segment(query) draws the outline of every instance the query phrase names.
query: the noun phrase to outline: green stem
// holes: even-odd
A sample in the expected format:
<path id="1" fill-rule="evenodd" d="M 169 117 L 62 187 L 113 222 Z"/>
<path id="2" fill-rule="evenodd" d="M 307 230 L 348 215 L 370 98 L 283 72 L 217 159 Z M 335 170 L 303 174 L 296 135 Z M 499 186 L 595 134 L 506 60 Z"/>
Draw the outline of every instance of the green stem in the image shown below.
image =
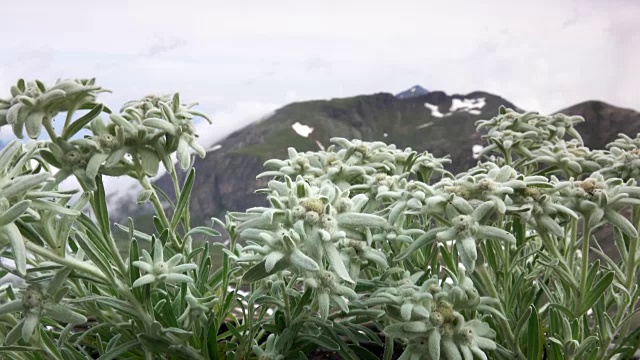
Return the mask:
<path id="1" fill-rule="evenodd" d="M 583 230 L 582 239 L 582 251 L 581 274 L 581 302 L 584 301 L 586 294 L 589 289 L 586 288 L 587 284 L 587 279 L 589 260 L 589 246 L 591 233 L 590 220 L 590 216 L 586 215 L 584 218 Z"/>
<path id="2" fill-rule="evenodd" d="M 391 360 L 393 356 L 394 350 L 394 340 L 392 337 L 388 336 L 385 338 L 385 342 L 383 358 L 382 360 Z"/>
<path id="3" fill-rule="evenodd" d="M 519 359 L 526 360 L 526 356 L 522 352 L 518 344 L 512 331 L 511 327 L 506 319 L 502 318 L 495 319 L 499 322 L 502 329 L 505 334 L 507 339 L 506 339 L 510 347 L 515 350 Z M 499 295 L 490 276 L 487 271 L 483 265 L 476 266 L 476 272 L 479 276 L 488 292 L 490 296 L 496 299 L 500 299 Z M 502 304 L 502 301 L 498 301 L 498 309 L 501 313 L 506 315 L 505 310 Z"/>
<path id="4" fill-rule="evenodd" d="M 568 248 L 568 254 L 565 248 L 565 254 L 568 259 L 568 265 L 570 269 L 574 269 L 574 264 L 576 249 L 577 241 L 577 237 L 578 219 L 571 219 L 571 237 Z"/>
<path id="5" fill-rule="evenodd" d="M 637 270 L 637 256 L 640 239 L 638 237 L 630 238 L 628 253 L 628 256 L 625 262 L 626 269 L 625 270 L 625 289 L 631 289 L 638 281 L 636 274 Z M 618 324 L 625 315 L 633 312 L 638 301 L 638 292 L 633 292 L 629 303 L 629 307 L 625 308 L 626 312 L 619 309 L 619 313 L 616 319 Z M 633 207 L 632 220 L 633 224 L 636 229 L 640 228 L 640 207 Z M 618 335 L 618 339 L 623 342 L 631 326 L 631 321 L 627 321 L 620 329 Z"/>
<path id="6" fill-rule="evenodd" d="M 71 123 L 71 120 L 76 109 L 75 108 L 71 108 L 67 113 L 64 124 L 63 131 L 68 128 Z"/>
<path id="7" fill-rule="evenodd" d="M 284 306 L 285 324 L 286 322 L 287 326 L 291 325 L 291 313 L 289 297 L 288 293 L 286 292 L 286 288 L 284 283 L 281 283 L 280 286 L 282 293 L 283 298 Z"/>
<path id="8" fill-rule="evenodd" d="M 51 119 L 47 117 L 45 117 L 42 122 L 43 126 L 47 132 L 48 136 L 50 137 L 51 141 L 55 140 L 57 137 L 57 135 L 55 131 L 51 122 Z"/>
<path id="9" fill-rule="evenodd" d="M 167 229 L 171 229 L 171 224 L 165 213 L 164 208 L 155 190 L 149 181 L 148 177 L 144 176 L 140 176 L 138 180 L 145 190 L 151 191 L 150 201 L 153 205 L 158 216 L 163 226 Z M 169 238 L 173 247 L 177 251 L 181 251 L 181 246 L 178 242 L 173 232 L 169 231 Z"/>
<path id="10" fill-rule="evenodd" d="M 72 258 L 61 257 L 47 249 L 41 247 L 31 242 L 26 242 L 26 248 L 32 252 L 54 262 L 91 275 L 105 282 L 109 282 L 109 278 L 104 274 L 96 267 Z"/>

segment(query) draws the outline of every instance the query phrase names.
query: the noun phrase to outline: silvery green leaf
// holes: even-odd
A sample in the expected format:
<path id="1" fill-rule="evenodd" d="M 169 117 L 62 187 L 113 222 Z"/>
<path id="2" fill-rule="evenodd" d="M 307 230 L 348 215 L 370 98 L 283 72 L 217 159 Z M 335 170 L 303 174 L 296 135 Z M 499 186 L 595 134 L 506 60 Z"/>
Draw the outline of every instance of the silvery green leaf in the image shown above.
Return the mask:
<path id="1" fill-rule="evenodd" d="M 558 236 L 556 237 L 563 238 L 564 236 L 564 231 L 562 227 L 553 219 L 546 215 L 544 215 L 536 219 L 536 223 L 548 230 L 550 230 L 553 235 Z"/>
<path id="2" fill-rule="evenodd" d="M 487 201 L 489 202 L 485 202 L 478 206 L 472 214 L 473 219 L 478 222 L 482 221 L 493 209 L 496 205 L 492 202 Z"/>
<path id="3" fill-rule="evenodd" d="M 349 283 L 353 284 L 355 282 L 351 278 L 348 272 L 336 247 L 333 243 L 328 242 L 324 242 L 323 246 L 328 258 L 329 262 L 336 273 L 340 278 Z"/>
<path id="4" fill-rule="evenodd" d="M 158 278 L 163 281 L 167 283 L 174 283 L 183 282 L 189 283 L 193 282 L 193 279 L 189 276 L 181 274 L 171 273 L 167 274 L 164 274 L 159 276 Z"/>
<path id="5" fill-rule="evenodd" d="M 7 346 L 13 345 L 15 343 L 20 339 L 22 333 L 22 329 L 24 325 L 24 319 L 17 323 L 17 325 L 12 328 L 6 336 L 4 341 L 4 345 Z"/>
<path id="6" fill-rule="evenodd" d="M 312 259 L 303 253 L 298 249 L 294 249 L 290 256 L 291 264 L 296 266 L 302 269 L 314 272 L 318 271 L 320 269 L 317 263 Z"/>
<path id="7" fill-rule="evenodd" d="M 459 352 L 457 347 L 452 338 L 446 337 L 441 338 L 441 352 L 444 353 L 444 358 L 450 360 L 463 360 Z"/>
<path id="8" fill-rule="evenodd" d="M 147 274 L 137 279 L 132 285 L 133 288 L 140 287 L 145 285 L 150 284 L 156 281 L 156 279 L 155 275 L 151 274 Z"/>
<path id="9" fill-rule="evenodd" d="M 197 141 L 195 137 L 193 137 L 189 140 L 189 144 L 190 146 L 200 158 L 204 158 L 206 155 L 206 151 Z"/>
<path id="10" fill-rule="evenodd" d="M 117 125 L 123 128 L 127 134 L 128 133 L 131 136 L 136 137 L 138 136 L 138 132 L 136 128 L 127 120 L 123 117 L 117 114 L 110 114 L 110 119 Z"/>
<path id="11" fill-rule="evenodd" d="M 445 242 L 455 240 L 458 236 L 458 231 L 454 228 L 450 228 L 445 230 L 438 233 L 437 235 L 437 239 L 441 242 Z"/>
<path id="12" fill-rule="evenodd" d="M 17 226 L 13 223 L 9 223 L 5 225 L 0 227 L 0 244 L 10 243 L 12 250 L 13 258 L 16 264 L 16 268 L 19 274 L 23 276 L 26 275 L 26 250 L 23 238 L 21 233 Z"/>
<path id="13" fill-rule="evenodd" d="M 212 124 L 212 122 L 210 118 L 205 114 L 201 112 L 193 110 L 189 110 L 188 112 L 193 115 L 196 116 L 200 117 L 204 119 L 211 124 Z"/>
<path id="14" fill-rule="evenodd" d="M 408 303 L 401 304 L 400 310 L 401 316 L 403 320 L 408 321 L 411 319 L 412 312 L 414 305 L 413 303 Z"/>
<path id="15" fill-rule="evenodd" d="M 324 292 L 319 292 L 317 296 L 318 305 L 320 316 L 323 319 L 327 319 L 329 314 L 330 306 L 330 297 L 328 293 Z"/>
<path id="16" fill-rule="evenodd" d="M 267 273 L 271 273 L 278 261 L 285 257 L 285 253 L 278 251 L 272 251 L 266 256 L 264 261 L 265 263 L 265 269 Z"/>
<path id="17" fill-rule="evenodd" d="M 102 164 L 109 156 L 109 154 L 105 153 L 95 153 L 90 159 L 87 164 L 86 170 L 85 170 L 88 177 L 95 178 L 97 175 Z"/>
<path id="18" fill-rule="evenodd" d="M 38 138 L 41 132 L 44 113 L 39 111 L 34 111 L 27 116 L 25 120 L 25 126 L 28 136 L 32 139 Z"/>
<path id="19" fill-rule="evenodd" d="M 30 208 L 31 209 L 46 211 L 50 211 L 64 215 L 78 216 L 81 212 L 79 210 L 68 208 L 51 201 L 42 200 L 40 199 L 36 199 L 32 201 Z"/>
<path id="20" fill-rule="evenodd" d="M 394 258 L 394 261 L 399 261 L 403 260 L 409 256 L 415 251 L 429 244 L 435 240 L 437 234 L 446 228 L 438 227 L 440 228 L 435 228 L 430 230 L 421 236 L 413 242 L 404 250 L 400 254 Z"/>
<path id="21" fill-rule="evenodd" d="M 477 259 L 477 250 L 475 240 L 471 238 L 461 239 L 455 243 L 460 257 L 460 262 L 466 267 L 467 271 L 472 272 L 475 267 L 475 263 Z"/>
<path id="22" fill-rule="evenodd" d="M 516 244 L 516 239 L 512 234 L 505 230 L 490 226 L 486 226 L 480 225 L 477 231 L 477 236 L 481 238 L 501 240 L 511 244 Z"/>
<path id="23" fill-rule="evenodd" d="M 428 341 L 428 346 L 429 354 L 432 359 L 440 359 L 441 351 L 440 347 L 441 341 L 441 335 L 438 329 L 434 329 L 429 332 Z"/>
<path id="24" fill-rule="evenodd" d="M 610 223 L 621 230 L 625 234 L 632 238 L 636 238 L 638 235 L 637 231 L 631 223 L 623 216 L 617 212 L 607 208 L 604 212 L 604 218 Z"/>
<path id="25" fill-rule="evenodd" d="M 371 214 L 353 213 L 344 213 L 337 216 L 338 223 L 341 225 L 351 227 L 382 227 L 387 224 L 386 220 L 382 217 L 375 215 Z"/>
<path id="26" fill-rule="evenodd" d="M 18 299 L 11 301 L 4 304 L 0 305 L 0 315 L 8 314 L 22 311 L 24 308 L 23 303 L 21 299 Z"/>
<path id="27" fill-rule="evenodd" d="M 151 190 L 142 190 L 138 195 L 136 200 L 138 204 L 142 204 L 148 202 L 152 195 L 153 195 L 153 191 Z"/>
<path id="28" fill-rule="evenodd" d="M 154 176 L 158 173 L 160 160 L 157 154 L 153 151 L 147 148 L 139 148 L 138 152 L 140 160 L 143 170 L 147 176 Z"/>
<path id="29" fill-rule="evenodd" d="M 38 97 L 38 101 L 43 105 L 47 105 L 52 102 L 59 99 L 65 98 L 65 91 L 57 89 L 51 89 L 51 90 L 45 93 Z"/>
<path id="30" fill-rule="evenodd" d="M 349 314 L 349 309 L 348 305 L 345 300 L 341 297 L 336 295 L 330 295 L 331 300 L 345 313 Z"/>
<path id="31" fill-rule="evenodd" d="M 390 211 L 388 216 L 389 220 L 389 224 L 393 225 L 394 224 L 395 224 L 398 219 L 402 214 L 406 208 L 408 202 L 404 201 L 399 201 L 394 204 Z"/>
<path id="32" fill-rule="evenodd" d="M 9 142 L 5 147 L 0 150 L 0 172 L 6 171 L 12 163 L 12 161 L 16 154 L 22 150 L 22 143 L 15 140 Z"/>
<path id="33" fill-rule="evenodd" d="M 142 125 L 161 130 L 171 135 L 175 136 L 177 135 L 175 126 L 171 123 L 165 120 L 157 118 L 150 118 L 143 121 Z"/>
<path id="34" fill-rule="evenodd" d="M 42 173 L 21 176 L 8 184 L 4 188 L 0 189 L 0 194 L 5 197 L 17 197 L 21 195 L 30 189 L 34 187 L 42 184 L 50 178 L 50 174 L 45 172 L 40 172 Z"/>
<path id="35" fill-rule="evenodd" d="M 451 204 L 462 213 L 465 214 L 471 214 L 473 211 L 473 207 L 463 198 L 459 196 L 454 196 L 451 200 Z"/>
<path id="36" fill-rule="evenodd" d="M 84 316 L 62 305 L 58 304 L 51 304 L 45 306 L 46 316 L 63 323 L 74 324 L 82 324 L 87 322 L 87 318 Z"/>
<path id="37" fill-rule="evenodd" d="M 183 171 L 185 171 L 189 168 L 190 162 L 190 155 L 188 149 L 188 144 L 181 136 L 178 142 L 178 147 L 176 153 L 180 167 Z"/>
<path id="38" fill-rule="evenodd" d="M 18 124 L 18 120 L 21 111 L 28 111 L 24 103 L 21 102 L 10 107 L 8 111 L 7 112 L 6 119 L 8 124 L 15 125 L 13 124 Z"/>
<path id="39" fill-rule="evenodd" d="M 0 227 L 12 223 L 17 219 L 30 207 L 31 201 L 29 200 L 22 200 L 12 206 L 1 214 L 0 215 Z"/>
<path id="40" fill-rule="evenodd" d="M 39 316 L 33 312 L 27 311 L 23 319 L 23 323 L 21 335 L 23 341 L 28 342 L 31 338 L 36 328 L 39 324 Z"/>
<path id="41" fill-rule="evenodd" d="M 126 147 L 121 147 L 111 152 L 105 162 L 105 167 L 109 168 L 114 166 L 118 164 L 124 157 L 127 154 L 128 150 Z"/>

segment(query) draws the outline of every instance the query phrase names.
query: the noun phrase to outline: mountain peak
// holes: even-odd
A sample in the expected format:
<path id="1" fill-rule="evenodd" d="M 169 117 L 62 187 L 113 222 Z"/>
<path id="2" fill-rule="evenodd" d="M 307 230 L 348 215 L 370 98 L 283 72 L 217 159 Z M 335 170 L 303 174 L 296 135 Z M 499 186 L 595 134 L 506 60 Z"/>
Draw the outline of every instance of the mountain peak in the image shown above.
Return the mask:
<path id="1" fill-rule="evenodd" d="M 397 94 L 396 97 L 399 99 L 407 99 L 426 95 L 430 92 L 428 90 L 419 85 L 414 85 L 414 86 L 402 92 Z"/>

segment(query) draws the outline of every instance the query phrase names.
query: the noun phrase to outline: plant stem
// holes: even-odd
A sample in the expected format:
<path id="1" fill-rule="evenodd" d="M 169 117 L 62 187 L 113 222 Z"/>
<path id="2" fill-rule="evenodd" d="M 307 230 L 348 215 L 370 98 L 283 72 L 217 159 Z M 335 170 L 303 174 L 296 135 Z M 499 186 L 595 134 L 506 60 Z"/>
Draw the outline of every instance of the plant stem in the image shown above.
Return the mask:
<path id="1" fill-rule="evenodd" d="M 151 191 L 150 201 L 153 205 L 160 220 L 165 228 L 170 229 L 171 227 L 170 222 L 165 213 L 164 208 L 156 192 L 153 188 L 151 184 L 146 176 L 142 176 L 138 178 L 138 180 L 145 190 Z M 172 231 L 169 231 L 169 238 L 173 247 L 177 251 L 181 251 L 181 247 Z"/>
<path id="2" fill-rule="evenodd" d="M 384 349 L 383 360 L 391 360 L 394 352 L 394 340 L 391 336 L 386 336 Z"/>
<path id="3" fill-rule="evenodd" d="M 63 131 L 68 128 L 71 123 L 71 120 L 74 113 L 76 109 L 74 108 L 70 108 L 67 112 L 63 129 Z"/>
<path id="4" fill-rule="evenodd" d="M 581 302 L 584 301 L 586 294 L 589 289 L 586 288 L 587 284 L 587 276 L 588 272 L 587 268 L 589 264 L 589 246 L 591 233 L 590 220 L 590 216 L 586 215 L 584 218 L 583 230 L 582 239 L 582 251 L 581 274 Z"/>
<path id="5" fill-rule="evenodd" d="M 526 356 L 521 351 L 513 333 L 511 327 L 506 319 L 500 318 L 495 319 L 500 323 L 502 329 L 506 336 L 510 347 L 516 351 L 519 359 L 526 360 Z M 476 268 L 476 272 L 484 284 L 483 284 L 488 291 L 490 296 L 494 298 L 499 300 L 500 298 L 492 280 L 491 280 L 490 276 L 487 271 L 483 265 L 478 265 Z M 498 302 L 500 312 L 506 315 L 504 308 L 501 301 Z"/>
<path id="6" fill-rule="evenodd" d="M 109 282 L 108 277 L 104 274 L 97 268 L 84 262 L 82 262 L 72 258 L 68 258 L 59 256 L 47 249 L 41 247 L 31 242 L 26 242 L 26 248 L 32 252 L 57 263 L 63 265 L 68 266 L 73 269 L 90 274 L 95 277 L 105 282 Z"/>
<path id="7" fill-rule="evenodd" d="M 58 137 L 52 125 L 51 120 L 49 117 L 45 117 L 42 122 L 43 126 L 47 132 L 48 135 L 52 141 L 56 139 Z"/>
<path id="8" fill-rule="evenodd" d="M 568 253 L 565 248 L 565 256 L 568 256 L 568 265 L 570 269 L 574 269 L 574 264 L 576 248 L 577 241 L 577 237 L 578 219 L 571 219 L 571 237 L 568 248 Z"/>

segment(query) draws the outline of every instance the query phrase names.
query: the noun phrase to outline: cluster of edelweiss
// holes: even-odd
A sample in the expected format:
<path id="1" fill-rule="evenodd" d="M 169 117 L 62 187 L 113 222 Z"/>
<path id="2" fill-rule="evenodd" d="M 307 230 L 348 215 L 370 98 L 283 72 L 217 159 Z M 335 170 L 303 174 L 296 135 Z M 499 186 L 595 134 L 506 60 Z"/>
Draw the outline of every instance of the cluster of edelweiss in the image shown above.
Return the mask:
<path id="1" fill-rule="evenodd" d="M 518 217 L 538 234 L 563 237 L 566 222 L 581 216 L 594 224 L 605 220 L 631 236 L 637 236 L 635 228 L 618 211 L 625 206 L 640 204 L 640 188 L 636 186 L 640 172 L 640 139 L 623 136 L 609 145 L 609 150 L 588 150 L 573 126 L 582 119 L 563 115 L 545 116 L 502 109 L 494 119 L 479 122 L 478 129 L 487 129 L 489 145 L 482 152 L 487 161 L 455 177 L 443 169 L 448 160 L 378 142 L 338 139 L 325 151 L 299 153 L 290 148 L 289 159 L 266 161 L 264 175 L 274 178 L 263 191 L 272 205 L 229 214 L 227 225 L 243 242 L 234 261 L 251 266 L 244 276 L 251 281 L 275 280 L 284 273 L 295 275 L 305 290 L 312 289 L 312 308 L 324 319 L 331 318 L 333 308 L 347 315 L 354 306 L 385 310 L 380 320 L 387 336 L 405 339 L 408 344 L 401 360 L 486 358 L 486 351 L 496 350 L 495 334 L 484 316 L 503 317 L 497 299 L 480 295 L 469 275 L 484 265 L 478 256 L 478 244 L 489 239 L 511 247 L 517 239 L 501 227 L 505 217 Z M 190 148 L 204 157 L 204 150 L 197 143 L 192 118 L 206 116 L 181 103 L 178 96 L 150 97 L 126 104 L 117 115 L 94 100 L 101 90 L 92 80 L 64 80 L 49 88 L 40 82 L 20 82 L 11 88 L 12 99 L 0 100 L 0 126 L 10 124 L 17 137 L 38 138 L 43 126 L 54 141 L 29 143 L 11 142 L 0 151 L 0 249 L 10 246 L 18 274 L 26 275 L 28 246 L 22 236 L 22 224 L 35 223 L 49 214 L 79 216 L 79 210 L 64 205 L 71 194 L 58 191 L 56 185 L 69 176 L 76 175 L 86 191 L 96 189 L 95 177 L 127 175 L 140 180 L 157 173 L 162 161 L 169 172 L 174 170 L 170 156 L 175 153 L 183 170 L 190 165 Z M 42 316 L 73 325 L 87 320 L 63 302 L 67 288 L 61 286 L 71 271 L 58 271 L 47 286 L 33 284 L 24 290 L 21 298 L 0 305 L 0 314 L 23 312 L 22 318 L 5 339 L 6 343 L 30 339 Z M 145 272 L 132 286 L 192 281 L 185 273 L 197 265 L 184 263 L 180 253 L 165 261 L 160 241 L 156 241 L 153 256 L 144 251 L 142 259 L 132 264 Z M 460 266 L 437 272 L 415 266 L 424 247 L 456 247 Z M 179 320 L 186 326 L 197 328 L 214 299 L 187 291 L 188 308 Z M 65 126 L 61 136 L 54 136 L 53 118 L 66 111 L 68 123 L 75 110 L 91 110 L 88 114 Z M 256 356 L 278 358 L 275 335 L 270 335 L 265 349 L 255 346 Z M 369 292 L 356 291 L 356 286 L 365 277 L 378 288 Z M 86 261 L 83 251 L 76 252 L 74 261 Z M 104 112 L 111 114 L 106 121 L 95 115 Z M 73 137 L 87 127 L 89 135 Z M 60 170 L 53 177 L 50 165 Z"/>
<path id="2" fill-rule="evenodd" d="M 610 145 L 610 150 L 592 151 L 582 146 L 582 140 L 573 126 L 583 119 L 561 115 L 544 116 L 533 113 L 521 114 L 502 108 L 499 115 L 490 120 L 479 122 L 478 127 L 487 129 L 490 144 L 482 153 L 490 160 L 454 177 L 442 168 L 449 160 L 435 158 L 429 153 L 418 154 L 410 149 L 400 150 L 380 142 L 349 141 L 341 138 L 332 139 L 333 145 L 325 151 L 299 153 L 289 148 L 289 160 L 267 160 L 263 176 L 275 177 L 262 192 L 267 194 L 271 206 L 230 214 L 229 225 L 235 228 L 246 245 L 238 247 L 237 262 L 253 264 L 252 273 L 266 278 L 284 270 L 297 273 L 304 289 L 313 288 L 315 308 L 323 319 L 328 317 L 333 305 L 347 315 L 352 303 L 358 302 L 371 309 L 383 307 L 386 316 L 382 318 L 387 336 L 408 339 L 408 344 L 401 359 L 457 359 L 486 358 L 485 350 L 496 350 L 495 333 L 481 316 L 501 316 L 496 299 L 480 296 L 468 274 L 475 271 L 479 245 L 484 240 L 499 240 L 507 246 L 515 245 L 515 237 L 495 224 L 506 216 L 519 217 L 538 233 L 564 236 L 563 224 L 581 215 L 596 223 L 604 219 L 630 235 L 635 235 L 635 228 L 618 212 L 623 206 L 640 203 L 640 188 L 635 186 L 640 169 L 640 140 L 623 136 Z M 445 274 L 426 274 L 406 261 L 426 246 L 453 246 L 457 247 L 460 269 L 444 269 Z M 372 293 L 357 293 L 354 289 L 363 271 L 386 284 Z M 540 169 L 546 176 L 527 176 L 515 169 L 531 173 Z M 462 314 L 478 314 L 479 318 L 465 318 Z M 566 135 L 574 137 L 570 142 L 561 139 Z M 439 180 L 430 182 L 432 175 L 439 175 Z"/>
<path id="3" fill-rule="evenodd" d="M 196 141 L 197 135 L 191 120 L 197 117 L 208 118 L 188 105 L 181 104 L 178 96 L 152 96 L 124 104 L 119 115 L 94 102 L 98 93 L 106 91 L 95 85 L 93 80 L 63 80 L 50 87 L 39 81 L 27 83 L 21 80 L 11 88 L 12 99 L 0 99 L 0 126 L 10 125 L 18 138 L 23 139 L 24 128 L 30 139 L 38 139 L 44 126 L 53 141 L 10 142 L 0 152 L 0 251 L 9 246 L 15 262 L 17 275 L 27 275 L 27 250 L 19 224 L 42 224 L 51 228 L 46 230 L 59 236 L 43 239 L 47 242 L 67 239 L 60 230 L 66 222 L 67 235 L 73 221 L 56 221 L 44 224 L 40 219 L 66 215 L 79 216 L 81 211 L 64 206 L 73 193 L 57 191 L 57 185 L 69 176 L 75 175 L 86 190 L 96 190 L 95 178 L 99 174 L 110 176 L 128 175 L 138 179 L 156 174 L 162 161 L 169 172 L 174 169 L 170 155 L 176 153 L 180 166 L 185 170 L 190 164 L 189 147 L 204 157 L 205 151 Z M 63 323 L 80 324 L 86 322 L 86 318 L 63 303 L 63 298 L 69 289 L 63 285 L 70 271 L 58 271 L 47 287 L 34 282 L 23 290 L 22 297 L 0 305 L 0 314 L 23 312 L 22 318 L 5 339 L 5 344 L 12 344 L 20 338 L 28 342 L 43 316 Z M 153 260 L 144 250 L 144 259 L 133 264 L 147 272 L 135 286 L 153 282 L 182 282 L 191 280 L 188 276 L 179 274 L 193 268 L 194 264 L 177 265 L 183 260 L 180 254 L 164 263 L 161 247 Z M 189 312 L 180 319 L 189 325 L 204 310 L 192 295 L 188 293 Z M 67 113 L 67 118 L 62 135 L 57 137 L 52 123 L 60 113 Z M 71 117 L 76 110 L 91 110 L 86 115 L 71 123 Z M 87 261 L 83 251 L 78 251 L 74 260 Z M 86 127 L 90 134 L 70 139 Z M 96 115 L 102 112 L 110 113 L 107 121 Z M 47 244 L 53 249 L 66 249 L 63 245 Z M 54 176 L 50 165 L 58 169 Z"/>

